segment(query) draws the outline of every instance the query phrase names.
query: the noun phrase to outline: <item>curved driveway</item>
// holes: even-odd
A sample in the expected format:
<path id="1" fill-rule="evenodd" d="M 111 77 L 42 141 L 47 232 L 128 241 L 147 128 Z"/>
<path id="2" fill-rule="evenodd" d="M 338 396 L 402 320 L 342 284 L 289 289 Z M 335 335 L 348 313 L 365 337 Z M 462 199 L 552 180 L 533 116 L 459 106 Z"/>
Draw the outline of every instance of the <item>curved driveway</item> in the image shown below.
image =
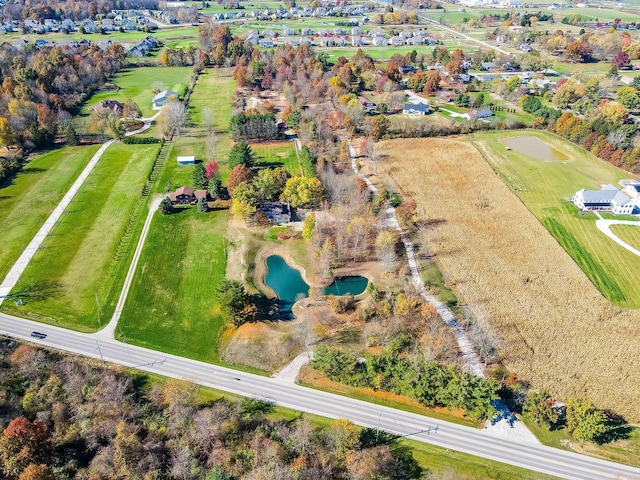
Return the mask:
<path id="1" fill-rule="evenodd" d="M 608 237 L 635 255 L 640 256 L 640 250 L 637 249 L 631 246 L 622 240 L 615 234 L 611 231 L 610 227 L 613 225 L 629 225 L 633 226 L 640 227 L 640 222 L 636 221 L 612 220 L 602 219 L 596 220 L 596 227 Z"/>

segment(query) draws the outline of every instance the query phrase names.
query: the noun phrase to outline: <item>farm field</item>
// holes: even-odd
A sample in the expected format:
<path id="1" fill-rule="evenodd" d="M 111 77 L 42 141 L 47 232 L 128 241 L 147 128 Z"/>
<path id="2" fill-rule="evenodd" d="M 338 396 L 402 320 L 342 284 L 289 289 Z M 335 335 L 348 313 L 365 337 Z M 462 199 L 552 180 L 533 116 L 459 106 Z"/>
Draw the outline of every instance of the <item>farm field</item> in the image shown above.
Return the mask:
<path id="1" fill-rule="evenodd" d="M 634 373 L 634 364 L 640 353 L 640 312 L 620 308 L 605 300 L 578 266 L 538 220 L 494 172 L 482 155 L 468 142 L 449 139 L 412 139 L 387 141 L 378 144 L 378 152 L 385 156 L 382 167 L 392 175 L 402 194 L 416 199 L 420 217 L 431 221 L 431 242 L 429 250 L 461 304 L 472 311 L 480 325 L 493 336 L 506 366 L 536 388 L 546 388 L 562 400 L 572 396 L 587 396 L 602 408 L 609 408 L 626 416 L 629 421 L 640 421 L 640 405 L 636 400 L 640 381 Z M 521 196 L 525 187 L 505 174 L 508 182 Z M 593 162 L 589 168 L 590 175 L 604 169 L 599 162 Z M 548 164 L 539 160 L 537 166 L 529 164 L 533 175 Z M 499 137 L 477 135 L 476 142 L 488 142 Z M 561 201 L 574 188 L 554 193 Z M 541 195 L 537 203 L 528 208 L 547 208 Z M 559 177 L 571 179 L 571 175 L 558 173 Z M 588 230 L 587 222 L 578 224 Z"/>
<path id="2" fill-rule="evenodd" d="M 119 90 L 100 90 L 90 98 L 83 108 L 82 113 L 87 116 L 91 107 L 102 100 L 111 99 L 124 103 L 129 97 L 137 103 L 145 117 L 150 117 L 155 113 L 151 107 L 151 102 L 154 95 L 151 86 L 156 81 L 164 82 L 165 88 L 169 89 L 179 84 L 188 84 L 193 71 L 191 67 L 140 67 L 133 69 L 124 69 L 111 79 L 111 83 L 118 85 Z"/>
<path id="3" fill-rule="evenodd" d="M 225 276 L 226 259 L 225 246 L 225 235 L 227 227 L 227 211 L 215 211 L 202 214 L 194 206 L 170 215 L 156 215 L 152 222 L 117 332 L 122 340 L 166 352 L 210 362 L 218 362 L 218 339 L 227 320 L 216 302 L 216 287 Z"/>
<path id="4" fill-rule="evenodd" d="M 119 273 L 126 272 L 126 266 L 121 267 L 128 255 L 121 256 L 116 254 L 120 242 L 159 149 L 159 145 L 133 145 L 115 144 L 108 149 L 72 202 L 34 257 L 16 286 L 16 290 L 27 289 L 32 285 L 42 281 L 55 282 L 60 290 L 43 300 L 26 302 L 23 306 L 4 304 L 2 310 L 48 323 L 86 331 L 96 329 L 108 321 L 113 311 L 123 277 Z"/>
<path id="5" fill-rule="evenodd" d="M 500 133 L 474 137 L 496 171 L 501 175 L 529 209 L 556 238 L 606 298 L 623 308 L 640 308 L 640 286 L 636 280 L 636 273 L 640 267 L 640 258 L 624 249 L 603 235 L 596 227 L 594 214 L 579 216 L 575 207 L 567 202 L 579 188 L 599 188 L 599 185 L 610 183 L 615 185 L 620 179 L 630 177 L 626 173 L 596 158 L 584 150 L 554 136 L 542 133 L 538 134 L 543 141 L 570 157 L 567 161 L 543 161 L 520 154 L 512 150 L 507 152 L 503 144 L 510 138 L 518 136 L 523 133 Z"/>
<path id="6" fill-rule="evenodd" d="M 0 251 L 0 281 L 1 281 L 70 187 L 97 150 L 98 146 L 72 147 L 59 149 L 37 157 L 30 161 L 23 170 L 0 187 L 0 223 L 3 227 L 2 244 Z"/>

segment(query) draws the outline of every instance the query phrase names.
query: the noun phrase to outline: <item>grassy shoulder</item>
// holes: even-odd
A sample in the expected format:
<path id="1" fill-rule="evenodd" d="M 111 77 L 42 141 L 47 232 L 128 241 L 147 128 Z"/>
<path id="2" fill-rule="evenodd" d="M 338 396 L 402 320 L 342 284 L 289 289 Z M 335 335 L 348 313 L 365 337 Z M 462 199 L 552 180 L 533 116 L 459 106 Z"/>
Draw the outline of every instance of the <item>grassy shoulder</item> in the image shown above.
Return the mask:
<path id="1" fill-rule="evenodd" d="M 579 215 L 576 208 L 567 201 L 580 188 L 597 188 L 602 184 L 616 184 L 621 178 L 629 178 L 628 174 L 598 159 L 579 147 L 548 133 L 540 131 L 512 132 L 495 132 L 472 135 L 474 143 L 478 146 L 494 169 L 530 210 L 565 249 L 607 299 L 623 308 L 640 308 L 640 285 L 636 280 L 636 273 L 640 267 L 640 258 L 611 241 L 596 228 L 594 215 Z M 534 136 L 567 155 L 567 161 L 544 161 L 506 149 L 505 142 L 514 137 L 523 135 Z"/>
<path id="2" fill-rule="evenodd" d="M 37 157 L 30 161 L 23 170 L 0 186 L 0 222 L 3 226 L 2 245 L 0 252 L 0 278 L 3 278 L 50 214 L 97 150 L 98 146 L 88 147 L 68 147 L 53 151 Z"/>
<path id="3" fill-rule="evenodd" d="M 331 381 L 310 367 L 306 366 L 301 369 L 298 382 L 302 385 L 327 392 L 342 395 L 372 403 L 426 416 L 437 419 L 451 422 L 470 427 L 480 427 L 483 423 L 469 417 L 464 416 L 464 412 L 460 409 L 456 410 L 449 410 L 445 408 L 429 408 L 422 405 L 418 402 L 407 397 L 386 392 L 376 391 L 371 389 L 351 387 L 343 384 Z"/>
<path id="4" fill-rule="evenodd" d="M 218 343 L 227 321 L 216 300 L 217 296 L 216 287 L 225 276 L 226 259 L 225 246 L 225 236 L 227 225 L 227 211 L 217 211 L 201 214 L 194 206 L 170 215 L 156 215 L 153 219 L 117 332 L 122 340 L 154 349 L 211 362 L 219 362 Z"/>
<path id="5" fill-rule="evenodd" d="M 26 289 L 40 282 L 48 282 L 55 285 L 54 292 L 48 297 L 38 301 L 32 301 L 19 306 L 11 304 L 2 306 L 5 311 L 41 321 L 81 330 L 94 330 L 107 322 L 113 312 L 114 304 L 104 302 L 121 285 L 122 277 L 115 274 L 120 270 L 126 270 L 123 257 L 116 255 L 135 205 L 140 198 L 144 184 L 158 152 L 159 145 L 126 145 L 118 143 L 113 145 L 107 150 L 27 268 L 15 290 Z"/>

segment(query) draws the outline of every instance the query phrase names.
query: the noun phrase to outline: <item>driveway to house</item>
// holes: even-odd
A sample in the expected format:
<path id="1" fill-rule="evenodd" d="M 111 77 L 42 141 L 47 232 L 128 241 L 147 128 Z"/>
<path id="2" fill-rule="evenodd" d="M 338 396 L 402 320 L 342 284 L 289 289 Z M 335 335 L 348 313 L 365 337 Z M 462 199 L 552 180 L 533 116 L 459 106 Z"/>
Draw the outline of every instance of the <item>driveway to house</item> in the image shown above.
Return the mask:
<path id="1" fill-rule="evenodd" d="M 111 339 L 115 338 L 115 331 L 123 310 L 139 260 L 154 214 L 157 211 L 164 196 L 159 195 L 152 198 L 149 204 L 149 211 L 140 237 L 132 260 L 118 301 L 113 315 L 109 323 L 104 328 L 93 334 L 96 338 Z"/>
<path id="2" fill-rule="evenodd" d="M 113 139 L 104 143 L 94 155 L 79 176 L 33 238 L 9 271 L 0 286 L 0 306 L 15 286 L 26 268 L 41 245 L 91 173 L 108 147 L 117 140 Z M 134 131 L 128 132 L 124 135 L 128 136 L 143 132 L 149 128 L 158 114 L 150 118 L 142 118 L 143 124 L 141 128 Z"/>
<path id="3" fill-rule="evenodd" d="M 607 236 L 618 244 L 632 253 L 640 257 L 640 250 L 633 247 L 622 240 L 615 234 L 611 231 L 610 227 L 613 225 L 629 225 L 633 226 L 640 227 L 640 222 L 636 221 L 612 220 L 602 219 L 598 219 L 596 223 L 597 228 Z"/>

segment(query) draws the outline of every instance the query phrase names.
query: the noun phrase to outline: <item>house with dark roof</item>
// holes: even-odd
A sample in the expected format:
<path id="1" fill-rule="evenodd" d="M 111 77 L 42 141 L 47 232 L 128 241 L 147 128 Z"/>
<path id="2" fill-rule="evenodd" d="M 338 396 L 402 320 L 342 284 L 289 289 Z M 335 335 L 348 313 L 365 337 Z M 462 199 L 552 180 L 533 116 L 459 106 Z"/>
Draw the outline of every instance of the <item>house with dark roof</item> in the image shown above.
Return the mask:
<path id="1" fill-rule="evenodd" d="M 405 104 L 403 108 L 403 114 L 408 115 L 418 115 L 422 116 L 426 115 L 430 112 L 430 108 L 428 104 Z"/>
<path id="2" fill-rule="evenodd" d="M 102 100 L 92 107 L 92 110 L 97 111 L 105 109 L 109 110 L 121 117 L 123 113 L 124 104 L 115 100 Z"/>
<path id="3" fill-rule="evenodd" d="M 169 199 L 173 205 L 187 205 L 196 203 L 200 199 L 208 200 L 208 195 L 207 191 L 203 189 L 195 190 L 192 187 L 183 186 L 178 188 L 175 192 L 170 193 L 168 196 Z"/>
<path id="4" fill-rule="evenodd" d="M 364 108 L 365 112 L 375 112 L 376 108 L 376 104 L 372 102 L 368 99 L 365 97 L 362 96 L 358 97 L 359 102 L 362 106 Z"/>
<path id="5" fill-rule="evenodd" d="M 257 205 L 256 210 L 257 213 L 262 213 L 270 223 L 289 223 L 291 220 L 291 211 L 289 203 L 277 202 L 265 202 Z"/>

